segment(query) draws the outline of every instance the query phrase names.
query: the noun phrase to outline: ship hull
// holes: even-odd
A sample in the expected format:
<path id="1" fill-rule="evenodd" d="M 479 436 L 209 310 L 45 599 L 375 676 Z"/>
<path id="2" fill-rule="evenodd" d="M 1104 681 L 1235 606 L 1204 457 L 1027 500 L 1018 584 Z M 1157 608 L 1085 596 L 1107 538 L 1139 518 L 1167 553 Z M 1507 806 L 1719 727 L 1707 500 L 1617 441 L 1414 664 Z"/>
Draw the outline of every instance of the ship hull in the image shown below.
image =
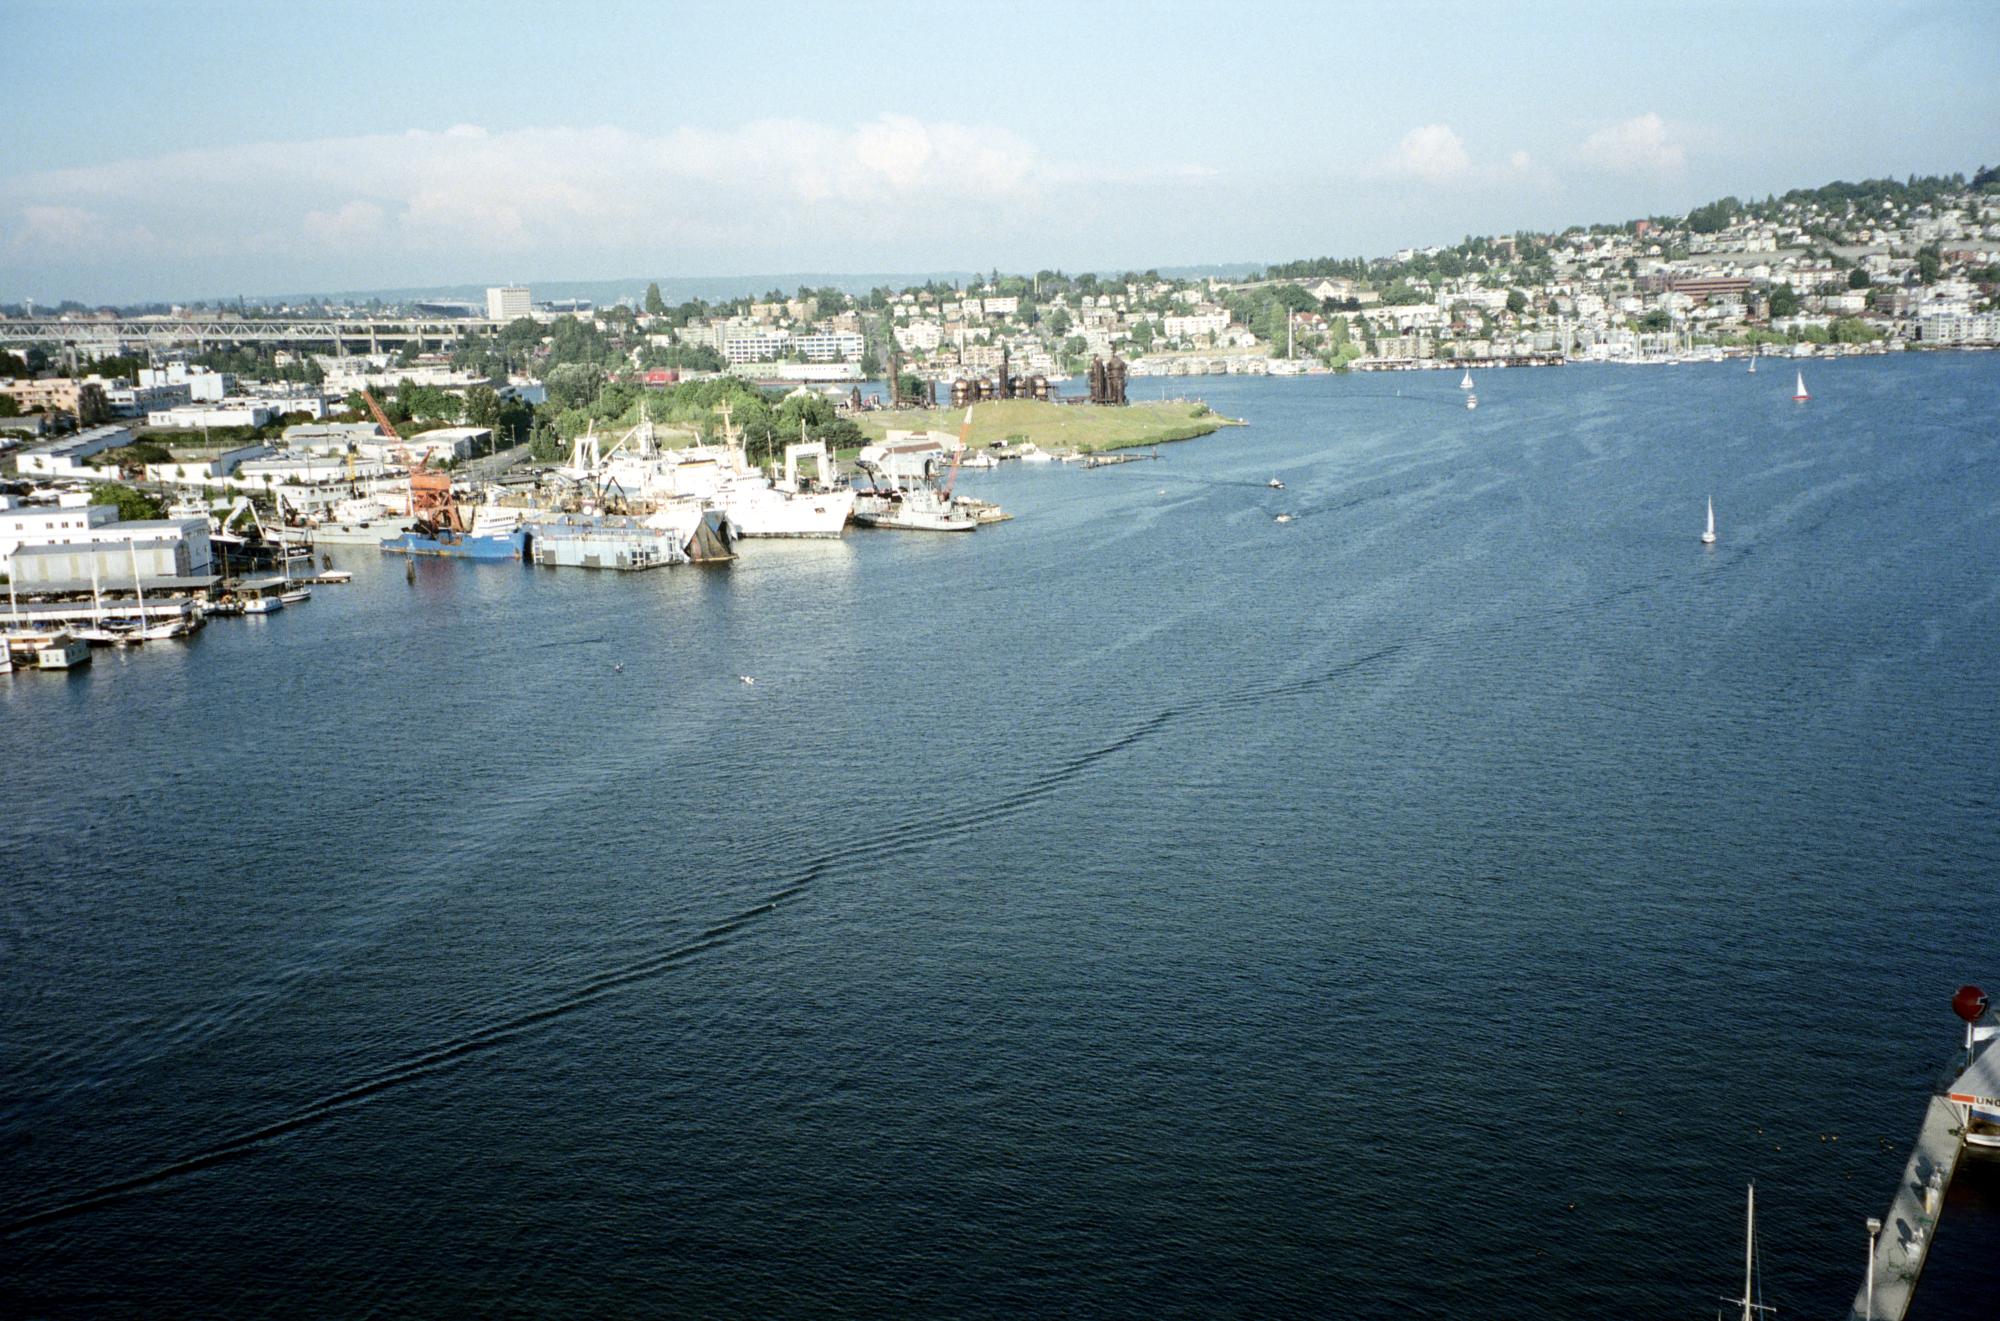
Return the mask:
<path id="1" fill-rule="evenodd" d="M 518 561 L 523 559 L 527 536 L 522 530 L 516 530 L 510 533 L 477 535 L 450 533 L 429 537 L 413 532 L 379 542 L 380 550 L 390 553 L 451 558 L 462 558 L 480 561 Z"/>

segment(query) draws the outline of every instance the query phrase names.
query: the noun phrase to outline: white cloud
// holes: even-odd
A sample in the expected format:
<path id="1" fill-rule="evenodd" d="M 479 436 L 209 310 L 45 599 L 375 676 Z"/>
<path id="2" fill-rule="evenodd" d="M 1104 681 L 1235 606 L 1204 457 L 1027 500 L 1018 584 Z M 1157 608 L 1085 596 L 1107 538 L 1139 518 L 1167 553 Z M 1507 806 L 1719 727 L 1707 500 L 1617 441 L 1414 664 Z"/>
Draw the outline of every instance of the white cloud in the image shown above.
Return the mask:
<path id="1" fill-rule="evenodd" d="M 1434 183 L 1448 182 L 1470 173 L 1471 162 L 1462 139 L 1448 124 L 1433 124 L 1414 128 L 1404 135 L 1386 163 L 1388 172 Z"/>
<path id="2" fill-rule="evenodd" d="M 1657 113 L 1649 112 L 1602 128 L 1589 135 L 1576 149 L 1576 158 L 1584 164 L 1607 172 L 1658 175 L 1677 174 L 1686 167 L 1686 149 L 1675 141 L 1667 123 Z"/>
<path id="3" fill-rule="evenodd" d="M 302 229 L 307 237 L 319 242 L 342 242 L 375 237 L 383 231 L 385 216 L 381 207 L 371 202 L 355 200 L 347 202 L 334 211 L 310 210 L 302 218 Z"/>
<path id="4" fill-rule="evenodd" d="M 1527 151 L 1521 150 L 1515 150 L 1509 157 L 1509 167 L 1516 172 L 1525 172 L 1532 166 L 1532 159 Z"/>
<path id="5" fill-rule="evenodd" d="M 272 267 L 325 265 L 329 254 L 346 255 L 358 270 L 395 255 L 426 268 L 460 257 L 517 256 L 542 263 L 599 262 L 606 251 L 669 258 L 698 249 L 765 253 L 764 266 L 783 268 L 839 241 L 991 232 L 997 216 L 1021 221 L 1036 214 L 1050 183 L 1076 184 L 1088 172 L 1046 161 L 1032 145 L 1004 129 L 885 115 L 858 125 L 766 119 L 721 129 L 681 128 L 650 135 L 606 127 L 491 131 L 476 125 L 289 143 L 248 143 L 0 179 L 0 214 L 9 258 L 27 265 L 92 244 L 115 245 L 117 260 L 160 263 L 263 253 Z"/>

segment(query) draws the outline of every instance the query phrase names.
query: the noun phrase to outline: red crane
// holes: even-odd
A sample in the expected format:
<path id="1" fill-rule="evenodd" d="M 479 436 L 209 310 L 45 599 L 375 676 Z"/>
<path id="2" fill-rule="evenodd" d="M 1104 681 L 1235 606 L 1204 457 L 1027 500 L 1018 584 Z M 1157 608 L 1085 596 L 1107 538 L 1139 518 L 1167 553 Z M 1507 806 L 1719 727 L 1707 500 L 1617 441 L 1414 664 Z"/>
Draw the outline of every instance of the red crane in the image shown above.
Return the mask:
<path id="1" fill-rule="evenodd" d="M 398 440 L 402 439 L 380 404 L 368 389 L 364 387 L 360 392 L 377 422 L 390 438 Z"/>
<path id="2" fill-rule="evenodd" d="M 959 444 L 953 455 L 952 464 L 942 492 L 946 502 L 950 500 L 962 458 L 969 443 L 972 424 L 972 406 L 967 406 L 959 437 Z"/>

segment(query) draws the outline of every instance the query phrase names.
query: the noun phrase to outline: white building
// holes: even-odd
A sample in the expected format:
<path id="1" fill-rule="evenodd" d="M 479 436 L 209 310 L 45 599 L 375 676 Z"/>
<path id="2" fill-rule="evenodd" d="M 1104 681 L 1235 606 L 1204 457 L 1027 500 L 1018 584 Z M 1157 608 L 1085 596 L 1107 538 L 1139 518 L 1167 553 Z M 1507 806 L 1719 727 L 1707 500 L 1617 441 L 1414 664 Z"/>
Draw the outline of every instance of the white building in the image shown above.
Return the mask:
<path id="1" fill-rule="evenodd" d="M 943 336 L 942 328 L 936 321 L 925 320 L 897 326 L 893 330 L 894 337 L 899 347 L 906 352 L 933 352 L 941 345 Z"/>
<path id="2" fill-rule="evenodd" d="M 238 427 L 261 427 L 280 415 L 267 403 L 259 400 L 231 399 L 215 404 L 195 404 L 152 412 L 147 415 L 147 425 L 152 428 L 197 430 L 205 428 Z"/>
<path id="3" fill-rule="evenodd" d="M 488 428 L 457 427 L 431 430 L 400 439 L 386 437 L 355 442 L 353 449 L 357 456 L 389 463 L 418 463 L 427 457 L 433 460 L 468 458 L 476 449 L 482 451 L 490 448 L 492 433 Z"/>
<path id="4" fill-rule="evenodd" d="M 269 454 L 269 448 L 261 444 L 251 444 L 206 454 L 184 453 L 176 455 L 172 462 L 147 464 L 144 469 L 145 479 L 150 482 L 176 484 L 201 484 L 211 479 L 228 475 L 244 463 Z"/>
<path id="5" fill-rule="evenodd" d="M 175 385 L 107 385 L 104 391 L 108 406 L 114 414 L 126 417 L 141 417 L 154 410 L 162 410 L 191 403 L 191 397 L 188 386 L 184 383 Z"/>
<path id="6" fill-rule="evenodd" d="M 115 426 L 99 426 L 32 446 L 18 456 L 18 471 L 23 474 L 46 476 L 97 476 L 95 471 L 82 461 L 101 452 L 133 444 L 134 437 L 127 428 Z"/>
<path id="7" fill-rule="evenodd" d="M 11 573 L 11 560 L 16 550 L 25 547 L 55 545 L 88 544 L 93 529 L 116 521 L 117 511 L 113 505 L 87 505 L 87 496 L 64 496 L 62 503 L 56 506 L 21 506 L 10 497 L 0 496 L 0 573 Z"/>
<path id="8" fill-rule="evenodd" d="M 1214 308 L 1186 314 L 1167 314 L 1163 319 L 1164 334 L 1169 340 L 1192 339 L 1211 334 L 1220 335 L 1227 331 L 1231 323 L 1230 313 L 1224 309 Z"/>
<path id="9" fill-rule="evenodd" d="M 816 331 L 793 337 L 793 345 L 808 362 L 837 362 L 852 358 L 858 360 L 863 354 L 863 339 L 861 334 L 841 331 Z"/>
<path id="10" fill-rule="evenodd" d="M 489 287 L 486 291 L 487 318 L 491 320 L 512 322 L 517 319 L 532 316 L 532 305 L 529 288 L 509 285 L 509 287 Z"/>
<path id="11" fill-rule="evenodd" d="M 2000 338 L 2000 314 L 1940 313 L 1920 316 L 1917 320 L 1917 339 L 1926 344 L 1991 343 Z"/>
<path id="12" fill-rule="evenodd" d="M 779 380 L 822 383 L 829 382 L 860 381 L 861 372 L 858 360 L 834 362 L 779 363 L 775 373 Z"/>
<path id="13" fill-rule="evenodd" d="M 730 330 L 722 339 L 721 353 L 728 362 L 735 364 L 774 360 L 784 353 L 791 341 L 790 332 L 780 329 L 739 329 Z"/>
<path id="14" fill-rule="evenodd" d="M 20 545 L 9 557 L 8 570 L 19 591 L 80 592 L 99 588 L 119 592 L 133 583 L 135 574 L 144 586 L 153 588 L 206 585 L 213 572 L 209 521 L 199 516 L 175 519 L 100 522 L 75 539 Z M 91 512 L 102 510 L 116 517 L 110 506 L 93 506 Z"/>
<path id="15" fill-rule="evenodd" d="M 237 382 L 235 376 L 182 362 L 171 362 L 160 368 L 148 368 L 139 370 L 137 384 L 141 388 L 185 387 L 187 402 L 219 402 L 235 392 Z"/>
<path id="16" fill-rule="evenodd" d="M 380 439 L 383 433 L 379 425 L 373 422 L 317 422 L 291 425 L 282 432 L 287 448 L 314 453 L 345 453 L 358 442 Z"/>

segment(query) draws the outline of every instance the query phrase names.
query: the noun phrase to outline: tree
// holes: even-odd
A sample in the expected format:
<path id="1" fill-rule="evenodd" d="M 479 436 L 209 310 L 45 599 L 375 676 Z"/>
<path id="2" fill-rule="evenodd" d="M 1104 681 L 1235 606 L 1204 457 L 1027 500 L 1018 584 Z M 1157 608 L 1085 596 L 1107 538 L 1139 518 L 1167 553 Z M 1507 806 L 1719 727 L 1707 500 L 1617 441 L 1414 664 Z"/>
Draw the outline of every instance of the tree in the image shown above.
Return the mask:
<path id="1" fill-rule="evenodd" d="M 464 419 L 468 425 L 493 430 L 497 437 L 500 417 L 500 402 L 496 392 L 490 385 L 474 385 L 467 390 L 464 397 Z"/>
<path id="2" fill-rule="evenodd" d="M 1780 283 L 1772 288 L 1769 299 L 1768 311 L 1770 316 L 1776 318 L 1796 315 L 1798 308 L 1798 295 L 1788 283 Z"/>
<path id="3" fill-rule="evenodd" d="M 588 363 L 572 362 L 559 364 L 547 370 L 543 381 L 550 405 L 558 411 L 583 408 L 594 401 L 605 380 L 605 373 L 599 368 Z"/>
<path id="4" fill-rule="evenodd" d="M 17 401 L 10 395 L 0 393 L 0 419 L 20 416 L 20 410 Z"/>
<path id="5" fill-rule="evenodd" d="M 1847 282 L 1847 288 L 1851 290 L 1857 290 L 1869 288 L 1872 282 L 1866 271 L 1858 266 L 1849 271 Z"/>
<path id="6" fill-rule="evenodd" d="M 164 518 L 165 511 L 161 501 L 120 483 L 99 483 L 90 487 L 90 497 L 93 503 L 114 505 L 118 510 L 119 521 L 134 521 Z"/>
<path id="7" fill-rule="evenodd" d="M 1272 298 L 1288 311 L 1296 312 L 1315 310 L 1318 302 L 1303 289 L 1295 284 L 1278 285 L 1270 291 Z"/>
<path id="8" fill-rule="evenodd" d="M 1938 244 L 1932 243 L 1920 249 L 1917 254 L 1917 268 L 1921 283 L 1927 285 L 1934 284 L 1940 276 L 1942 269 L 1942 255 Z"/>
<path id="9" fill-rule="evenodd" d="M 1509 291 L 1506 302 L 1506 310 L 1512 314 L 1519 315 L 1526 311 L 1528 303 L 1525 293 L 1517 288 Z"/>
<path id="10" fill-rule="evenodd" d="M 656 281 L 648 285 L 644 298 L 644 309 L 648 315 L 659 316 L 665 314 L 667 309 Z"/>

